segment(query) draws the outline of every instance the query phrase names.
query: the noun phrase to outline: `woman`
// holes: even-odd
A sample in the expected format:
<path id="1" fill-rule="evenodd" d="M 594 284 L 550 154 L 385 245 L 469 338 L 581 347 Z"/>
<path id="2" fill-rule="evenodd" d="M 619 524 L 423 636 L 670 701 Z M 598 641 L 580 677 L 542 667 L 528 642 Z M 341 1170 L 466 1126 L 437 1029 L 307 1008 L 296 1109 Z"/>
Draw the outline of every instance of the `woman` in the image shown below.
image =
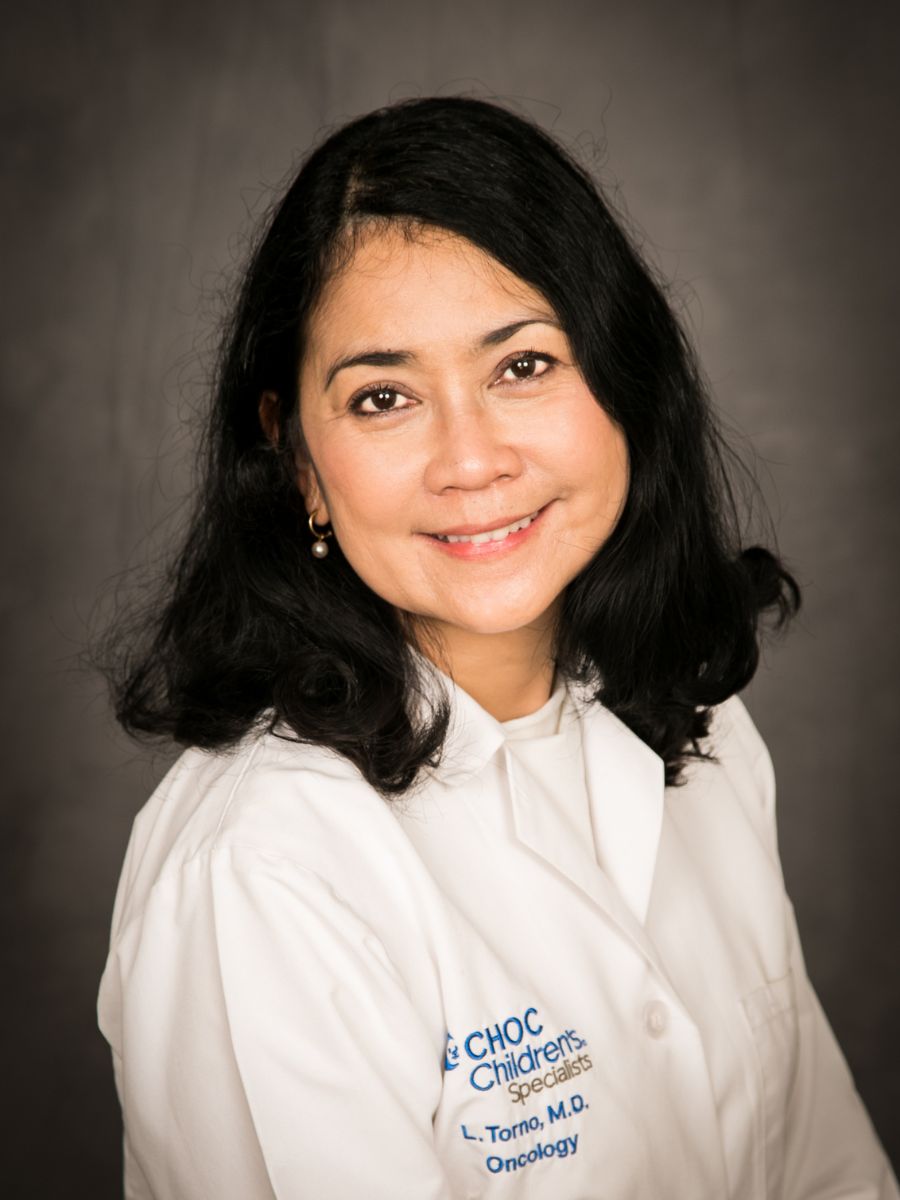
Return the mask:
<path id="1" fill-rule="evenodd" d="M 205 490 L 166 595 L 149 617 L 150 641 L 124 664 L 117 712 L 129 730 L 168 734 L 189 748 L 136 820 L 118 895 L 99 1006 L 124 1111 L 127 1195 L 157 1198 L 628 1198 L 897 1197 L 897 1188 L 807 979 L 777 857 L 771 760 L 736 694 L 755 673 L 761 617 L 787 619 L 799 602 L 794 582 L 769 551 L 738 547 L 720 448 L 692 354 L 662 294 L 585 173 L 543 132 L 498 107 L 468 99 L 420 99 L 373 113 L 336 132 L 305 163 L 258 242 L 227 332 L 209 434 Z"/>

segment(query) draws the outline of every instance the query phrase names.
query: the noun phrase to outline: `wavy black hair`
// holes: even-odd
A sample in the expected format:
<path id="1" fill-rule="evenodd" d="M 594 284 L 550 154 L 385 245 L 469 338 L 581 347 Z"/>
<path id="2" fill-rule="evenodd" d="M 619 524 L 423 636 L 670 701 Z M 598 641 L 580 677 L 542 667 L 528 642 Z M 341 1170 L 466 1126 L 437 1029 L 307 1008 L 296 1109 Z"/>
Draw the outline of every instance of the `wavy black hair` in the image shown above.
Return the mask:
<path id="1" fill-rule="evenodd" d="M 117 718 L 130 733 L 166 734 L 180 743 L 211 749 L 229 747 L 261 721 L 299 740 L 328 746 L 348 758 L 386 798 L 409 790 L 423 767 L 438 765 L 449 718 L 447 706 L 411 703 L 420 688 L 420 661 L 411 649 L 404 618 L 357 577 L 336 543 L 325 562 L 313 559 L 294 458 L 300 436 L 298 378 L 309 314 L 357 235 L 373 222 L 400 222 L 405 228 L 438 227 L 468 239 L 542 294 L 554 308 L 592 393 L 627 436 L 631 478 L 625 507 L 610 538 L 566 589 L 554 650 L 557 672 L 582 683 L 664 759 L 668 783 L 678 783 L 687 759 L 703 755 L 711 707 L 744 687 L 756 671 L 764 615 L 783 625 L 799 606 L 798 586 L 773 553 L 758 546 L 741 549 L 728 460 L 691 347 L 659 283 L 586 170 L 537 125 L 493 103 L 460 97 L 414 99 L 380 109 L 340 128 L 311 153 L 266 222 L 249 261 L 223 338 L 203 451 L 204 478 L 184 543 L 166 576 L 162 595 L 113 635 L 112 680 Z M 260 397 L 275 392 L 279 435 L 274 448 L 260 423 Z"/>

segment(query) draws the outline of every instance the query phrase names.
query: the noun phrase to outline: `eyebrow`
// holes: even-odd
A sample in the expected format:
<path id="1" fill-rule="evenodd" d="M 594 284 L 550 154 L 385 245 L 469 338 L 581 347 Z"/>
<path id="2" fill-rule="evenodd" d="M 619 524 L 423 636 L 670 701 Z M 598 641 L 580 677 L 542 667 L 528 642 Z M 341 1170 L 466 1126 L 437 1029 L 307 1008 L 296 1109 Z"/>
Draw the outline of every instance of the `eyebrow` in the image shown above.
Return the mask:
<path id="1" fill-rule="evenodd" d="M 325 380 L 326 391 L 337 374 L 341 370 L 360 365 L 379 367 L 406 365 L 416 360 L 416 355 L 409 351 L 401 350 L 377 350 L 373 349 L 338 359 L 328 369 Z M 526 326 L 534 324 L 545 324 L 561 330 L 560 322 L 548 315 L 517 321 L 486 333 L 476 342 L 476 348 L 481 349 L 501 344 Z"/>

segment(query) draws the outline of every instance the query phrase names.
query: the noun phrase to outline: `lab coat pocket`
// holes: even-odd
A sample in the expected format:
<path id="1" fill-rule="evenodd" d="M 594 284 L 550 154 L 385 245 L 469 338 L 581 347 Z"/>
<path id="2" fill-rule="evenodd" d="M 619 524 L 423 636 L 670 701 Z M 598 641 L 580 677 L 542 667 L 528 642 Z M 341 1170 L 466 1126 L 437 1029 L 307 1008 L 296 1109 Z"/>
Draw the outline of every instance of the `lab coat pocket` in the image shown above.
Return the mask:
<path id="1" fill-rule="evenodd" d="M 777 1200 L 781 1197 L 784 1171 L 784 1147 L 788 1102 L 797 1061 L 799 1032 L 793 973 L 789 972 L 775 981 L 768 981 L 742 998 L 742 1005 L 752 1036 L 756 1056 L 760 1095 L 757 1134 L 757 1147 L 762 1156 L 767 1200 Z"/>

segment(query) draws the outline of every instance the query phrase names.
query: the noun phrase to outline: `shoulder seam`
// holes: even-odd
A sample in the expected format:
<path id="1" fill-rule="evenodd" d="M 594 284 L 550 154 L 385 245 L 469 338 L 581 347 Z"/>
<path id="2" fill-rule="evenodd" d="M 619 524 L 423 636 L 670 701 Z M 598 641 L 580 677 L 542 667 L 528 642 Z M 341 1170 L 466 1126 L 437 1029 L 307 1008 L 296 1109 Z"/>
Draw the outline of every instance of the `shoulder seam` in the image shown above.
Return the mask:
<path id="1" fill-rule="evenodd" d="M 262 740 L 257 740 L 242 767 L 230 790 L 225 803 L 222 807 L 217 823 L 210 842 L 210 849 L 216 846 L 222 825 L 229 810 L 236 793 L 259 750 Z"/>

